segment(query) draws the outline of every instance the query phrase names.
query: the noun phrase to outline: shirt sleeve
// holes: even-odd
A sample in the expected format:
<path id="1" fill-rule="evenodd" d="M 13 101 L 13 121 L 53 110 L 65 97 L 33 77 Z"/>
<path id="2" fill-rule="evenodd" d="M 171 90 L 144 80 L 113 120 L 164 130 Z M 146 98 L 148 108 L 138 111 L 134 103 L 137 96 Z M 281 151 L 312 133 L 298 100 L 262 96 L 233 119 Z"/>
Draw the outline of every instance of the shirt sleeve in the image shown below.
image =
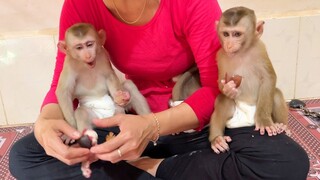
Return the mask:
<path id="1" fill-rule="evenodd" d="M 191 0 L 187 6 L 184 27 L 185 35 L 194 55 L 196 63 L 200 73 L 202 87 L 187 99 L 185 101 L 194 111 L 198 117 L 199 123 L 198 130 L 202 129 L 205 125 L 209 123 L 211 115 L 213 112 L 215 99 L 219 93 L 218 82 L 218 71 L 216 59 L 216 53 L 220 47 L 220 43 L 216 31 L 215 22 L 218 21 L 221 15 L 221 8 L 216 0 Z"/>

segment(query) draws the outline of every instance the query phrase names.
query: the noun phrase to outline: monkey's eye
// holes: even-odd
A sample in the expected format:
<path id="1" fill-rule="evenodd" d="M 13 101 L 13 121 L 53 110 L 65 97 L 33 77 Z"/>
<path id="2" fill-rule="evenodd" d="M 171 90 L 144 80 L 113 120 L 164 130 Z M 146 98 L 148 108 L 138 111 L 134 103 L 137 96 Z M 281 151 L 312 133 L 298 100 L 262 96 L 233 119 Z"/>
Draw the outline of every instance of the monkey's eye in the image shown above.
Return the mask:
<path id="1" fill-rule="evenodd" d="M 239 37 L 243 34 L 239 32 L 234 32 L 233 36 L 234 35 L 235 37 Z"/>
<path id="2" fill-rule="evenodd" d="M 226 37 L 230 36 L 229 35 L 229 33 L 227 32 L 223 32 L 223 36 Z"/>
<path id="3" fill-rule="evenodd" d="M 80 50 L 84 48 L 81 46 L 76 46 L 75 48 L 76 50 Z"/>
<path id="4" fill-rule="evenodd" d="M 86 43 L 87 48 L 88 47 L 92 47 L 94 45 L 94 41 L 90 42 L 92 41 Z"/>

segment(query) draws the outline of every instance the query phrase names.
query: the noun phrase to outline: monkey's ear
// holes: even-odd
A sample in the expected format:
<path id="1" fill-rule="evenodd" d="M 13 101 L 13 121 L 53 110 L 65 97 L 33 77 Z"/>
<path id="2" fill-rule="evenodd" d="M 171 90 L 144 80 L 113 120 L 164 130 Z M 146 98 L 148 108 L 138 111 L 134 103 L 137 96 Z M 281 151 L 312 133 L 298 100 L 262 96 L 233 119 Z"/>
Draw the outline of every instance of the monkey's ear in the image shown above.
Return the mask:
<path id="1" fill-rule="evenodd" d="M 98 34 L 101 41 L 101 45 L 104 45 L 106 40 L 106 32 L 102 29 L 98 31 Z"/>
<path id="2" fill-rule="evenodd" d="M 66 44 L 65 41 L 59 41 L 57 46 L 59 50 L 65 54 L 66 54 L 67 50 Z"/>
<path id="3" fill-rule="evenodd" d="M 256 32 L 259 39 L 263 33 L 264 29 L 264 26 L 265 22 L 263 21 L 259 21 L 257 22 L 256 31 Z"/>

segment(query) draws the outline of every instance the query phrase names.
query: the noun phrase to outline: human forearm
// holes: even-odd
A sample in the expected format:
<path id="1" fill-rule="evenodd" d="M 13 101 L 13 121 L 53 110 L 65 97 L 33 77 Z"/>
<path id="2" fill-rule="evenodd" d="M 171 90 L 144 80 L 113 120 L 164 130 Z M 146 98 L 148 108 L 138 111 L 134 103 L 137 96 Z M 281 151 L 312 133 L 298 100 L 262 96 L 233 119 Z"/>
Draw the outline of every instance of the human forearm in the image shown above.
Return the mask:
<path id="1" fill-rule="evenodd" d="M 58 104 L 54 103 L 52 103 L 44 105 L 41 111 L 38 119 L 63 119 L 63 117 L 64 117 L 62 112 Z"/>
<path id="2" fill-rule="evenodd" d="M 204 126 L 208 124 L 210 120 L 210 118 L 214 110 L 214 106 L 215 100 L 219 92 L 214 91 L 212 88 L 207 87 L 203 87 L 197 91 L 193 94 L 187 99 L 185 101 L 193 110 L 195 113 L 199 121 L 199 125 L 197 126 L 197 130 L 201 130 Z"/>
<path id="3" fill-rule="evenodd" d="M 38 141 L 42 146 L 43 144 L 43 140 L 41 135 L 43 131 L 47 128 L 46 126 L 51 124 L 47 122 L 49 122 L 53 120 L 63 120 L 63 115 L 61 110 L 58 104 L 54 104 L 52 103 L 43 106 L 41 111 L 39 115 L 35 124 L 34 129 L 35 136 Z"/>
<path id="4" fill-rule="evenodd" d="M 167 110 L 161 112 L 155 113 L 155 117 L 151 114 L 146 117 L 155 123 L 153 123 L 154 129 L 153 138 L 154 140 L 158 133 L 158 126 L 155 118 L 158 118 L 157 119 L 159 123 L 159 132 L 160 136 L 166 135 L 183 131 L 191 129 L 195 129 L 199 126 L 199 122 L 197 117 L 195 113 L 189 105 L 185 103 L 182 103 L 179 105 L 171 108 Z"/>

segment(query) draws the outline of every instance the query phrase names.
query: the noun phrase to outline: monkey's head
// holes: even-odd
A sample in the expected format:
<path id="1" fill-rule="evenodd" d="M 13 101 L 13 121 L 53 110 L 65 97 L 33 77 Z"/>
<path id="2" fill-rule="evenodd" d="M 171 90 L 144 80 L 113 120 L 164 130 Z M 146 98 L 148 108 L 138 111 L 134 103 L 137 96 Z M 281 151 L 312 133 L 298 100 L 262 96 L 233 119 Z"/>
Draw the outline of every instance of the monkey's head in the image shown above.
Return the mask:
<path id="1" fill-rule="evenodd" d="M 85 23 L 78 23 L 68 28 L 65 34 L 65 41 L 59 41 L 58 46 L 59 50 L 63 52 L 69 56 L 73 59 L 78 61 L 90 68 L 94 68 L 96 63 L 95 58 L 96 60 L 96 55 L 100 52 L 105 41 L 105 32 L 101 29 L 98 33 L 96 30 L 91 24 Z"/>
<path id="2" fill-rule="evenodd" d="M 260 22 L 256 23 L 256 16 L 253 10 L 249 9 L 245 7 L 234 7 L 224 11 L 220 19 L 216 24 L 219 38 L 223 49 L 228 56 L 232 56 L 236 54 L 246 50 L 251 47 L 252 43 L 255 43 L 259 39 L 263 32 L 263 26 L 264 22 Z"/>

